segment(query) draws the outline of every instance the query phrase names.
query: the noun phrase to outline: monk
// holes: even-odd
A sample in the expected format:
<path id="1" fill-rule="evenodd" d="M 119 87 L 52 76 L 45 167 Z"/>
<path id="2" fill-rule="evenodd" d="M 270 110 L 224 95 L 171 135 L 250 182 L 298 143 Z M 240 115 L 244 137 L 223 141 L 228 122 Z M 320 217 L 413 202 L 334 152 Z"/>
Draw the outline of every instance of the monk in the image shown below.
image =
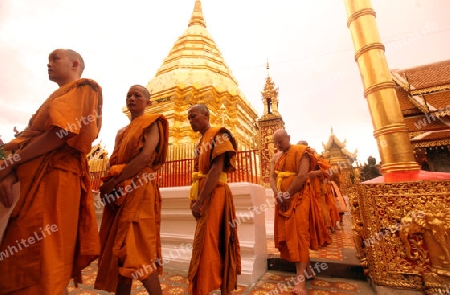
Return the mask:
<path id="1" fill-rule="evenodd" d="M 336 204 L 336 200 L 332 186 L 331 181 L 328 177 L 326 180 L 325 178 L 326 196 L 326 203 L 328 208 L 331 221 L 331 230 L 333 234 L 336 230 L 341 230 L 341 228 L 337 223 L 340 219 L 340 217 L 338 209 Z"/>
<path id="2" fill-rule="evenodd" d="M 94 285 L 96 289 L 105 290 L 119 295 L 130 294 L 133 279 L 140 280 L 149 294 L 156 295 L 162 294 L 158 276 L 162 271 L 163 264 L 161 250 L 160 232 L 161 212 L 161 196 L 154 174 L 166 161 L 168 141 L 168 124 L 166 118 L 160 114 L 144 114 L 145 108 L 151 104 L 149 91 L 144 87 L 139 85 L 135 85 L 130 87 L 126 97 L 126 106 L 130 113 L 130 124 L 118 132 L 115 143 L 115 147 L 110 159 L 110 168 L 100 189 L 100 195 L 105 205 L 100 229 L 101 251 L 98 263 L 98 275 Z"/>
<path id="3" fill-rule="evenodd" d="M 326 202 L 326 190 L 324 184 L 327 175 L 326 170 L 326 165 L 327 161 L 322 157 L 318 154 L 314 152 L 315 161 L 318 163 L 313 171 L 310 171 L 308 175 L 309 177 L 311 189 L 311 210 L 315 210 L 315 216 L 318 217 L 313 220 L 312 226 L 314 226 L 315 230 L 318 234 L 317 243 L 319 247 L 324 247 L 331 244 L 332 241 L 330 233 L 331 231 L 331 222 L 328 208 Z"/>
<path id="4" fill-rule="evenodd" d="M 282 258 L 291 262 L 295 262 L 297 277 L 297 281 L 293 290 L 294 294 L 302 295 L 306 295 L 306 284 L 305 277 L 309 263 L 310 233 L 311 194 L 309 185 L 307 185 L 308 179 L 308 174 L 315 166 L 313 151 L 305 145 L 291 145 L 290 141 L 290 137 L 284 129 L 277 129 L 273 135 L 274 143 L 279 152 L 275 154 L 271 162 L 270 180 L 270 184 L 276 198 L 275 203 L 274 237 L 275 245 L 278 249 Z"/>
<path id="5" fill-rule="evenodd" d="M 29 121 L 28 127 L 13 140 L 3 147 L 11 155 L 0 164 L 0 191 L 0 201 L 4 207 L 12 208 L 11 188 L 14 183 L 20 181 L 20 196 L 11 214 L 0 248 L 0 253 L 6 254 L 0 263 L 0 294 L 27 295 L 33 294 L 54 295 L 67 294 L 66 287 L 72 277 L 76 283 L 81 282 L 81 270 L 90 264 L 98 256 L 100 247 L 88 166 L 86 157 L 101 128 L 102 102 L 102 88 L 93 80 L 81 78 L 85 65 L 82 56 L 71 49 L 58 49 L 49 54 L 48 73 L 49 79 L 58 84 L 59 88 L 49 96 Z"/>
<path id="6" fill-rule="evenodd" d="M 233 196 L 227 183 L 227 174 L 236 170 L 236 161 L 235 157 L 237 148 L 236 142 L 230 131 L 222 127 L 211 127 L 209 120 L 209 110 L 204 104 L 197 104 L 188 109 L 188 118 L 193 131 L 199 132 L 202 136 L 195 150 L 195 170 L 192 180 L 193 181 L 190 194 L 192 215 L 196 218 L 197 222 L 193 245 L 192 256 L 188 272 L 189 288 L 189 294 L 196 295 L 204 295 L 220 288 L 222 294 L 229 294 L 237 288 L 237 275 L 241 273 L 240 248 L 237 233 L 237 228 L 234 222 L 236 216 Z"/>
<path id="7" fill-rule="evenodd" d="M 332 194 L 335 198 L 335 202 L 337 209 L 339 213 L 339 224 L 342 228 L 343 224 L 343 219 L 344 215 L 348 210 L 346 203 L 343 196 L 342 195 L 340 190 L 340 186 L 342 182 L 341 170 L 339 166 L 335 164 L 332 168 L 333 173 L 330 178 L 328 182 L 328 187 Z"/>

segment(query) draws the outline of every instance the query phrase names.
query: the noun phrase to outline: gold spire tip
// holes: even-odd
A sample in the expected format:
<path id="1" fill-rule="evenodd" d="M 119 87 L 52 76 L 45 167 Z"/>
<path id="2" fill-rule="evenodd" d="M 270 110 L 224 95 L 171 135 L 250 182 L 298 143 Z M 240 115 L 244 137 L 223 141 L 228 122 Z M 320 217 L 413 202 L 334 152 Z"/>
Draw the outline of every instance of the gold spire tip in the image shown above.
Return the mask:
<path id="1" fill-rule="evenodd" d="M 202 9 L 201 1 L 200 0 L 196 0 L 195 3 L 194 9 L 188 26 L 197 25 L 198 25 L 202 26 L 206 28 L 206 25 L 203 14 Z"/>

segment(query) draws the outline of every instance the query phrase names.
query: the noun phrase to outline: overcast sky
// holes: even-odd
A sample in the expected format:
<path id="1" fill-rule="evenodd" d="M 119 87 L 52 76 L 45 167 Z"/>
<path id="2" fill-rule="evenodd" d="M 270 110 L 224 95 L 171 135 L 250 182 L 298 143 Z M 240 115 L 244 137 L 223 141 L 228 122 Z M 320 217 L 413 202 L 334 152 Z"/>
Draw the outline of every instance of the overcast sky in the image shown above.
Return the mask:
<path id="1" fill-rule="evenodd" d="M 351 153 L 358 149 L 358 159 L 363 163 L 370 154 L 379 159 L 370 116 L 363 92 L 359 71 L 354 59 L 354 51 L 349 30 L 346 25 L 346 13 L 343 1 L 337 0 L 201 0 L 207 27 L 244 94 L 261 116 L 263 109 L 261 95 L 267 74 L 265 63 L 269 58 L 270 74 L 279 90 L 279 109 L 293 142 L 303 139 L 318 151 L 323 151 L 322 144 L 327 142 L 332 126 L 336 137 L 347 140 L 347 148 Z M 121 110 L 130 85 L 139 84 L 146 85 L 154 76 L 177 39 L 187 27 L 196 0 L 131 0 L 127 1 L 85 0 L 70 1 L 56 0 L 0 0 L 0 133 L 5 142 L 13 139 L 13 126 L 22 131 L 30 117 L 57 86 L 48 80 L 47 69 L 48 55 L 54 48 L 71 48 L 81 53 L 86 61 L 84 76 L 98 81 L 103 88 L 104 102 L 104 124 L 99 137 L 111 154 L 115 135 L 118 129 L 128 124 L 128 120 Z M 372 0 L 373 7 L 377 13 L 377 21 L 382 41 L 386 46 L 386 54 L 390 69 L 408 68 L 450 58 L 450 0 Z"/>

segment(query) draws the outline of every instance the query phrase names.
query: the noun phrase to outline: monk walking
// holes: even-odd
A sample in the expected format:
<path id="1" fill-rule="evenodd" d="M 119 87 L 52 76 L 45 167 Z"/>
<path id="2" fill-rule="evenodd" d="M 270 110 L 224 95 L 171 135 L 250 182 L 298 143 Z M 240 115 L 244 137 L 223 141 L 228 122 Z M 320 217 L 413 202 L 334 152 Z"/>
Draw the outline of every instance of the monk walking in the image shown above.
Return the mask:
<path id="1" fill-rule="evenodd" d="M 115 148 L 110 159 L 110 169 L 100 189 L 101 197 L 105 203 L 100 231 L 100 238 L 102 246 L 101 254 L 98 263 L 98 273 L 94 286 L 97 289 L 105 290 L 119 295 L 130 294 L 133 279 L 140 280 L 150 295 L 162 295 L 159 279 L 163 264 L 161 252 L 160 230 L 161 214 L 161 195 L 154 174 L 166 161 L 168 141 L 168 123 L 164 116 L 159 114 L 144 114 L 146 107 L 151 104 L 149 91 L 145 87 L 138 85 L 133 85 L 129 90 L 126 96 L 126 107 L 130 111 L 131 121 L 129 125 L 119 131 L 116 137 Z"/>
<path id="2" fill-rule="evenodd" d="M 209 120 L 209 110 L 204 104 L 198 104 L 191 107 L 188 111 L 188 119 L 193 130 L 200 133 L 202 137 L 195 150 L 195 172 L 192 179 L 193 182 L 190 195 L 192 202 L 192 215 L 196 218 L 197 222 L 193 245 L 192 256 L 188 274 L 189 286 L 189 294 L 196 295 L 203 295 L 208 294 L 212 291 L 220 288 L 222 294 L 229 294 L 237 288 L 237 275 L 241 273 L 240 248 L 237 233 L 237 229 L 233 221 L 236 217 L 233 197 L 227 182 L 227 173 L 232 172 L 236 169 L 236 161 L 235 157 L 237 145 L 230 131 L 222 127 L 211 127 Z"/>
<path id="3" fill-rule="evenodd" d="M 280 257 L 291 262 L 295 262 L 297 276 L 295 285 L 293 290 L 294 294 L 302 295 L 306 295 L 306 280 L 305 276 L 309 275 L 307 268 L 309 264 L 310 232 L 310 216 L 311 198 L 310 185 L 306 185 L 308 180 L 308 174 L 316 165 L 313 151 L 305 145 L 290 145 L 290 137 L 284 129 L 279 129 L 273 133 L 274 143 L 279 152 L 275 154 L 271 162 L 270 183 L 276 199 L 274 227 L 274 235 L 275 245 L 278 249 L 280 253 Z"/>
<path id="4" fill-rule="evenodd" d="M 89 169 L 86 157 L 101 128 L 102 98 L 101 88 L 95 81 L 81 78 L 85 65 L 82 57 L 77 52 L 67 49 L 58 49 L 49 54 L 48 73 L 49 79 L 58 84 L 59 88 L 51 94 L 29 121 L 28 127 L 13 140 L 4 146 L 5 151 L 15 154 L 0 162 L 0 201 L 7 209 L 12 207 L 12 185 L 20 180 L 20 196 L 11 214 L 0 248 L 1 257 L 0 268 L 0 294 L 23 295 L 35 294 L 50 295 L 67 294 L 66 287 L 72 277 L 80 282 L 82 269 L 89 265 L 98 256 L 100 248 L 92 194 L 90 187 Z"/>

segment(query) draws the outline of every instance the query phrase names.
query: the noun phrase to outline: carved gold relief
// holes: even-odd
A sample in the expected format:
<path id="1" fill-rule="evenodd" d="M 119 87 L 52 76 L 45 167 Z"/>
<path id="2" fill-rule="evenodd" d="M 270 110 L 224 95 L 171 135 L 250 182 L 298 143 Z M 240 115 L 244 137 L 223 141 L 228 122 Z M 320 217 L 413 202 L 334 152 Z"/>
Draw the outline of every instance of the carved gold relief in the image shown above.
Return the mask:
<path id="1" fill-rule="evenodd" d="M 423 290 L 428 293 L 437 292 L 436 290 L 446 290 L 450 285 L 450 181 L 422 181 L 420 182 L 409 182 L 378 184 L 357 184 L 349 189 L 349 197 L 352 216 L 352 228 L 357 254 L 373 283 L 380 285 L 418 290 Z"/>

